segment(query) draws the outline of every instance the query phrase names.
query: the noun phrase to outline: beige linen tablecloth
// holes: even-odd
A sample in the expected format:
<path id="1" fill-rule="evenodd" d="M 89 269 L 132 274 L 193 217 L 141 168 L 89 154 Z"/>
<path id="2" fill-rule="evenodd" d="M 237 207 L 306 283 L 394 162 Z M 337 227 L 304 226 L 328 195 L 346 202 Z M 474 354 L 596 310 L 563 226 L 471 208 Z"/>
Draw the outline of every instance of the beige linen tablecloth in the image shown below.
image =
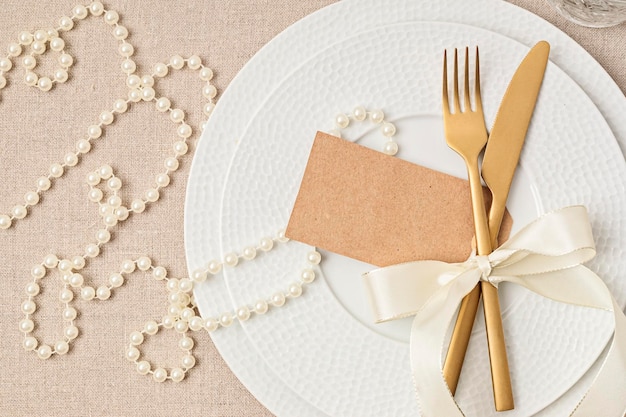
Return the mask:
<path id="1" fill-rule="evenodd" d="M 77 322 L 81 334 L 67 356 L 43 361 L 24 351 L 18 325 L 23 316 L 20 310 L 32 267 L 50 253 L 65 256 L 81 254 L 101 223 L 96 204 L 87 201 L 86 173 L 109 162 L 124 181 L 123 197 L 135 196 L 151 185 L 174 138 L 173 125 L 157 115 L 150 105 L 143 105 L 118 118 L 79 165 L 63 176 L 31 211 L 27 219 L 0 233 L 0 416 L 271 416 L 235 378 L 218 354 L 206 332 L 195 332 L 197 364 L 183 382 L 158 384 L 138 374 L 124 356 L 129 334 L 151 319 L 159 320 L 166 308 L 166 293 L 163 284 L 134 273 L 125 284 L 106 302 L 76 303 L 81 312 Z M 7 87 L 0 92 L 0 213 L 7 213 L 13 205 L 22 202 L 24 193 L 35 188 L 35 179 L 47 172 L 50 162 L 59 161 L 112 101 L 126 95 L 125 78 L 119 70 L 118 45 L 101 19 L 88 18 L 64 37 L 75 60 L 70 81 L 45 94 L 22 83 L 23 67 L 10 72 Z M 171 55 L 197 53 L 215 72 L 215 83 L 220 93 L 257 50 L 291 24 L 333 0 L 271 0 L 138 1 L 107 0 L 104 7 L 120 12 L 121 22 L 129 28 L 140 74 L 148 71 L 154 63 L 167 61 Z M 172 185 L 163 191 L 159 203 L 113 230 L 114 237 L 85 273 L 103 284 L 110 272 L 119 270 L 122 260 L 144 254 L 169 269 L 171 277 L 186 275 L 183 239 L 183 210 L 186 181 L 192 158 L 191 153 L 181 159 L 181 169 L 172 176 Z M 626 25 L 597 31 L 578 27 L 560 18 L 543 0 L 516 0 L 512 1 L 557 25 L 587 49 L 626 92 Z M 72 14 L 73 1 L 4 0 L 0 6 L 0 50 L 16 39 L 18 32 L 56 25 L 60 16 Z M 161 81 L 159 90 L 168 95 L 176 106 L 188 111 L 188 119 L 194 128 L 202 119 L 202 97 L 197 74 L 185 70 Z M 43 298 L 39 297 L 36 334 L 48 343 L 60 339 L 61 328 L 58 278 L 42 281 Z M 146 354 L 159 363 L 177 363 L 180 353 L 172 334 L 164 334 L 143 345 Z M 41 58 L 38 72 L 51 72 L 56 52 Z"/>

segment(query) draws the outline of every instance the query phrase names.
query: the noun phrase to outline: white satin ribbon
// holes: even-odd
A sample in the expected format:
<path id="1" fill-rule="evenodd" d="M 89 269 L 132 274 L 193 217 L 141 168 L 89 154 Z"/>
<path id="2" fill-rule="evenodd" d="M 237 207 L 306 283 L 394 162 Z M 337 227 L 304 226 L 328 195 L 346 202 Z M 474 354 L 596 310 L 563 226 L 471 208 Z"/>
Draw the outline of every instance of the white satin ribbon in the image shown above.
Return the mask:
<path id="1" fill-rule="evenodd" d="M 586 209 L 581 206 L 572 206 L 544 215 L 527 226 L 488 256 L 474 256 L 465 262 L 452 264 L 438 261 L 415 261 L 382 268 L 364 274 L 365 285 L 376 320 L 381 322 L 414 315 L 410 340 L 410 352 L 412 373 L 422 417 L 460 417 L 464 415 L 454 400 L 443 377 L 441 355 L 447 331 L 462 299 L 483 279 L 496 287 L 501 281 L 516 283 L 552 300 L 575 305 L 613 311 L 615 318 L 615 332 L 609 352 L 592 386 L 575 409 L 570 413 L 570 417 L 623 417 L 626 410 L 626 318 L 601 279 L 582 264 L 595 256 L 595 247 Z"/>

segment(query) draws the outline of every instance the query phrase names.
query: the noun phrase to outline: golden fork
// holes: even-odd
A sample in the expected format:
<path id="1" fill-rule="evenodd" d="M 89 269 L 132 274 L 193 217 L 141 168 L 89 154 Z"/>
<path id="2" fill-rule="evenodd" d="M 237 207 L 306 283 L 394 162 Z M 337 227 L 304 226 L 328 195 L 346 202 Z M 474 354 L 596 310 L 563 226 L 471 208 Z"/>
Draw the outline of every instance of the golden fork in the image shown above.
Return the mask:
<path id="1" fill-rule="evenodd" d="M 478 159 L 488 140 L 488 136 L 483 114 L 480 89 L 479 55 L 476 47 L 474 98 L 474 109 L 471 108 L 469 85 L 469 67 L 468 48 L 465 49 L 463 108 L 460 104 L 458 72 L 458 54 L 455 48 L 453 77 L 453 106 L 451 110 L 448 96 L 447 55 L 444 51 L 443 78 L 443 114 L 445 135 L 448 146 L 457 152 L 465 161 L 469 179 L 478 255 L 487 255 L 491 253 L 492 247 L 479 171 Z M 465 298 L 461 304 L 455 328 L 444 366 L 444 376 L 452 393 L 455 392 L 470 335 L 464 334 L 471 331 L 477 308 L 477 300 L 482 292 L 491 368 L 495 404 L 498 411 L 513 409 L 513 399 L 497 289 L 489 283 L 481 281 Z M 469 325 L 462 323 L 470 321 Z"/>

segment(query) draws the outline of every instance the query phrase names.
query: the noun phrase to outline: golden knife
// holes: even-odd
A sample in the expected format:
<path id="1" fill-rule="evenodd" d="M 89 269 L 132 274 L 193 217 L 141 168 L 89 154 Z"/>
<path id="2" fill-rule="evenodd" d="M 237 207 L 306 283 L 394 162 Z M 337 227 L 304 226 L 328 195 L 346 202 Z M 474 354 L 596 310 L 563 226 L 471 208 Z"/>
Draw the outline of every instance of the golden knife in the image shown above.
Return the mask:
<path id="1" fill-rule="evenodd" d="M 489 211 L 489 228 L 492 247 L 497 248 L 497 240 L 511 184 L 546 68 L 550 47 L 547 42 L 541 41 L 535 45 L 520 64 L 507 88 L 490 133 L 482 165 L 482 176 L 492 194 L 492 204 Z M 469 341 L 481 292 L 479 285 L 462 302 L 449 347 L 443 371 L 452 392 L 454 394 Z M 497 297 L 497 289 L 491 285 L 483 285 L 483 297 L 496 300 L 483 303 L 487 329 L 492 321 L 501 321 L 501 314 Z M 508 363 L 505 355 L 503 363 L 494 363 L 495 357 L 491 357 L 492 380 L 509 379 Z M 496 410 L 504 410 L 513 409 L 512 392 L 500 399 L 496 398 Z M 504 334 L 490 335 L 488 337 L 491 352 L 494 343 L 504 348 Z"/>

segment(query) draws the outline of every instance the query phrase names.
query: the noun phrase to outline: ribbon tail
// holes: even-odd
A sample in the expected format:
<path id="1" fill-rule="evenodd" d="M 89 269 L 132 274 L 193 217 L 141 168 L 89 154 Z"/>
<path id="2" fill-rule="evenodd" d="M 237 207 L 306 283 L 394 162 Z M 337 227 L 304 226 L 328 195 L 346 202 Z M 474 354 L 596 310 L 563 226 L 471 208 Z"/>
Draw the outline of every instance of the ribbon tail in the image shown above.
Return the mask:
<path id="1" fill-rule="evenodd" d="M 443 376 L 441 358 L 441 354 L 449 326 L 463 297 L 473 289 L 480 277 L 480 273 L 474 270 L 462 274 L 453 282 L 439 290 L 416 315 L 412 325 L 410 341 L 410 354 L 413 379 L 422 417 L 463 417 L 464 415 L 456 403 Z M 426 414 L 435 412 L 436 409 L 436 414 Z"/>
<path id="2" fill-rule="evenodd" d="M 571 417 L 585 417 L 610 416 L 621 417 L 626 415 L 626 317 L 613 298 L 612 300 L 613 310 L 615 317 L 615 334 L 607 356 L 592 386 L 571 415 Z"/>

